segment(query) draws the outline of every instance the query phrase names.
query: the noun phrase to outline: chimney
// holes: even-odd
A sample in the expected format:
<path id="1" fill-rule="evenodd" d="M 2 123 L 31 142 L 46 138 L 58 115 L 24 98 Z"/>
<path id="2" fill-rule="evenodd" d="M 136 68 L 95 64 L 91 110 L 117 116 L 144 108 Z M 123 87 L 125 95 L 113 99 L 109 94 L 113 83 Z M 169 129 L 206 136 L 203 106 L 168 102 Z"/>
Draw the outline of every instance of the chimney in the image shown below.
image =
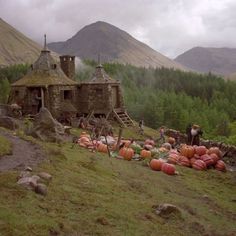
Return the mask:
<path id="1" fill-rule="evenodd" d="M 60 64 L 61 68 L 67 77 L 69 77 L 69 78 L 74 80 L 75 78 L 75 56 L 66 55 L 62 55 L 61 57 L 60 55 Z"/>

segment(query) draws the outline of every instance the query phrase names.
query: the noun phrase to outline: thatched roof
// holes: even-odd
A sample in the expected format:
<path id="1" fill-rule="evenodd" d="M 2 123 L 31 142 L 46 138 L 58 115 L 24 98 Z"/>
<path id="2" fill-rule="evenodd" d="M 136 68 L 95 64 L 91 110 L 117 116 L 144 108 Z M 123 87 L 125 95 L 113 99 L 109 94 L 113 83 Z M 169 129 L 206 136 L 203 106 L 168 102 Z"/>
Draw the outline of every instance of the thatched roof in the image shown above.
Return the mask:
<path id="1" fill-rule="evenodd" d="M 51 55 L 49 50 L 45 47 L 41 52 L 40 56 L 37 60 L 32 66 L 30 70 L 25 76 L 14 83 L 13 82 L 12 86 L 24 86 L 28 87 L 35 86 L 44 86 L 46 87 L 52 85 L 75 85 L 79 84 L 75 81 L 67 77 L 64 73 L 60 67 L 60 66 L 54 59 Z"/>

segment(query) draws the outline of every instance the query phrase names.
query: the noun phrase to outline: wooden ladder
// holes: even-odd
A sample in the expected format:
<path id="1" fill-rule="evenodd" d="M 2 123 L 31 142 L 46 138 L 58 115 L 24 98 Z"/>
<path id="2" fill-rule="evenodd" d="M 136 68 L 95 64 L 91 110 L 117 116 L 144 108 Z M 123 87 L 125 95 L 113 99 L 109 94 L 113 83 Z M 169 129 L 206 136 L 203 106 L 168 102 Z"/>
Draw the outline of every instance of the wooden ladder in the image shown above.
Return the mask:
<path id="1" fill-rule="evenodd" d="M 113 109 L 113 113 L 120 124 L 122 124 L 122 126 L 127 127 L 134 126 L 134 123 L 130 117 L 125 110 L 119 109 Z"/>

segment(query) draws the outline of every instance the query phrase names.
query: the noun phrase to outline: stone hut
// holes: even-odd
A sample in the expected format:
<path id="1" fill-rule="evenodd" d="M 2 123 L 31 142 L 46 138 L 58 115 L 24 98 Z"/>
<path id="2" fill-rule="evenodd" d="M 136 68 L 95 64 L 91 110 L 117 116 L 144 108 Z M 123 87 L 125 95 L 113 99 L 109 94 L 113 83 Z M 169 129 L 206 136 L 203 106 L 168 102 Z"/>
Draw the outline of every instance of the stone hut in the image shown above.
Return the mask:
<path id="1" fill-rule="evenodd" d="M 15 103 L 21 106 L 23 115 L 29 114 L 34 115 L 38 112 L 41 107 L 46 107 L 52 114 L 56 119 L 63 115 L 76 115 L 77 111 L 76 104 L 77 100 L 77 96 L 78 84 L 75 80 L 71 79 L 74 75 L 70 73 L 70 78 L 65 74 L 58 63 L 54 59 L 49 51 L 46 46 L 46 34 L 45 36 L 44 47 L 39 57 L 36 61 L 31 67 L 26 75 L 11 85 L 11 90 L 8 103 L 11 104 Z M 69 67 L 68 71 L 70 71 L 71 64 L 74 64 L 74 57 L 62 57 L 60 61 L 70 65 L 67 66 Z M 66 65 L 64 65 L 65 69 L 66 71 Z M 69 64 L 67 60 L 69 60 Z"/>
<path id="2" fill-rule="evenodd" d="M 89 116 L 91 115 L 100 116 L 105 116 L 103 117 L 111 116 L 117 119 L 122 125 L 126 126 L 133 125 L 133 122 L 128 115 L 125 110 L 125 108 L 122 94 L 120 82 L 111 78 L 104 70 L 103 66 L 100 63 L 96 68 L 92 79 L 88 82 L 84 82 L 79 85 L 78 94 L 78 106 L 79 112 Z"/>

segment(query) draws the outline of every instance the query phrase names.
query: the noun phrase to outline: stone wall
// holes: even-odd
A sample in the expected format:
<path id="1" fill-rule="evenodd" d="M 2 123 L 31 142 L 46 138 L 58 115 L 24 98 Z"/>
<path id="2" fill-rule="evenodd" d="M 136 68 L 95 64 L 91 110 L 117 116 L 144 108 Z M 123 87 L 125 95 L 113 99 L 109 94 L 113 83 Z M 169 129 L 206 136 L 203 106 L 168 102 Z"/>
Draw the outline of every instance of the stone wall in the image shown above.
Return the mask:
<path id="1" fill-rule="evenodd" d="M 226 144 L 221 142 L 217 142 L 209 140 L 200 139 L 200 145 L 203 145 L 207 147 L 207 148 L 214 147 L 218 147 L 222 152 L 226 159 L 228 159 L 229 164 L 236 166 L 236 146 Z M 177 134 L 177 131 L 172 129 L 168 129 L 167 131 L 166 129 L 166 135 L 172 137 L 176 138 Z M 185 134 L 180 133 L 180 142 L 182 143 L 186 143 L 187 137 L 187 135 Z"/>
<path id="2" fill-rule="evenodd" d="M 118 88 L 117 92 L 117 96 L 119 107 L 123 109 L 124 107 L 124 103 L 121 89 L 119 84 L 115 83 L 114 84 L 110 83 L 84 83 L 79 86 L 78 91 L 78 106 L 77 106 L 80 113 L 84 113 L 87 114 L 92 111 L 96 114 L 106 114 L 113 109 L 112 98 L 112 86 L 117 86 Z"/>
<path id="3" fill-rule="evenodd" d="M 4 104 L 0 104 L 0 116 L 6 116 L 8 113 L 8 105 Z"/>
<path id="4" fill-rule="evenodd" d="M 62 110 L 61 105 L 64 100 L 64 91 L 66 90 L 70 90 L 72 94 L 71 103 L 76 109 L 77 95 L 77 86 L 71 86 L 61 85 L 59 86 L 53 86 L 49 88 L 48 92 L 49 100 L 49 104 L 46 106 L 49 110 L 52 113 L 53 117 L 57 118 L 60 116 L 61 110 Z M 47 94 L 45 94 L 45 97 L 47 97 Z"/>

